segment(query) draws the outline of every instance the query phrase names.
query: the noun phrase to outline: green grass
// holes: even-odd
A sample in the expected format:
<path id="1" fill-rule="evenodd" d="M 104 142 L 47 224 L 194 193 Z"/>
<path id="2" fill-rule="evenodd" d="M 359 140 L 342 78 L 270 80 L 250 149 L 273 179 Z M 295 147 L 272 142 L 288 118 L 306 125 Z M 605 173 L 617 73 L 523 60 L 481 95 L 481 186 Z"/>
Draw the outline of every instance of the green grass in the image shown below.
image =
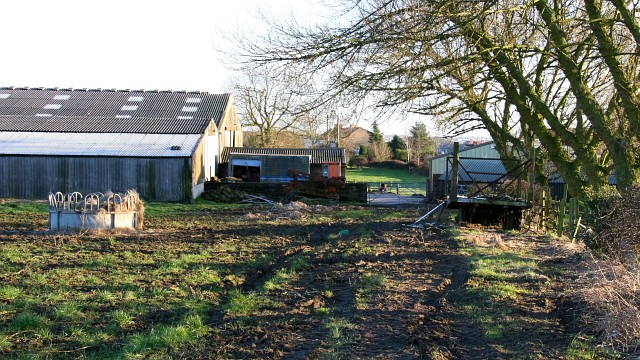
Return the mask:
<path id="1" fill-rule="evenodd" d="M 0 213 L 44 213 L 48 212 L 49 207 L 48 203 L 41 201 L 16 200 L 12 199 L 4 199 L 4 204 L 0 204 Z"/>
<path id="2" fill-rule="evenodd" d="M 240 209 L 247 206 L 243 204 L 235 204 L 215 203 L 198 197 L 193 204 L 177 203 L 149 202 L 145 203 L 145 215 L 156 216 L 180 216 L 181 214 L 190 213 L 195 211 L 214 210 L 227 210 Z"/>
<path id="3" fill-rule="evenodd" d="M 472 230 L 451 230 L 449 235 L 459 239 L 460 253 L 468 259 L 470 275 L 462 289 L 458 290 L 456 300 L 470 326 L 481 329 L 485 341 L 491 343 L 506 358 L 540 358 L 543 353 L 538 346 L 545 338 L 535 338 L 540 335 L 527 330 L 533 328 L 552 326 L 555 318 L 552 314 L 548 314 L 545 309 L 522 311 L 533 298 L 540 297 L 537 301 L 544 303 L 544 294 L 549 284 L 549 278 L 545 276 L 533 254 L 521 250 L 515 251 L 492 244 L 485 244 L 468 241 L 476 236 Z M 583 359 L 600 358 L 603 354 L 595 349 L 591 343 L 573 341 L 566 350 L 566 357 L 572 359 Z"/>
<path id="4" fill-rule="evenodd" d="M 417 183 L 422 184 L 426 183 L 426 176 L 411 173 L 407 170 L 370 168 L 348 168 L 346 172 L 346 178 L 348 182 L 364 182 L 379 183 L 383 182 L 388 183 L 396 182 L 409 183 Z"/>
<path id="5" fill-rule="evenodd" d="M 6 232 L 0 238 L 0 358 L 116 359 L 137 358 L 281 358 L 287 356 L 272 351 L 281 350 L 283 344 L 276 341 L 299 329 L 320 336 L 328 351 L 319 358 L 348 358 L 351 345 L 360 340 L 363 325 L 361 317 L 374 312 L 373 305 L 392 288 L 396 276 L 379 267 L 366 265 L 386 261 L 383 255 L 408 239 L 404 234 L 373 228 L 370 224 L 414 220 L 420 211 L 390 209 L 386 211 L 348 205 L 333 211 L 310 213 L 305 220 L 245 221 L 246 212 L 270 211 L 270 208 L 220 205 L 198 200 L 195 205 L 147 203 L 145 218 L 151 225 L 142 233 L 89 233 L 63 235 Z M 471 276 L 460 298 L 471 324 L 482 329 L 485 338 L 502 345 L 509 336 L 520 334 L 511 325 L 515 303 L 532 294 L 532 286 L 544 286 L 545 282 L 537 263 L 526 253 L 507 253 L 484 247 L 464 246 L 463 254 L 471 264 Z M 40 223 L 43 218 L 41 204 L 18 216 L 6 209 L 6 203 L 0 206 L 0 221 L 31 229 L 30 218 Z M 309 244 L 309 234 L 319 232 L 328 235 L 325 243 Z M 587 354 L 586 344 L 576 342 L 571 352 Z M 25 211 L 31 207 L 27 202 L 10 208 Z M 64 245 L 53 240 L 64 239 Z"/>
<path id="6" fill-rule="evenodd" d="M 269 302 L 266 297 L 257 292 L 253 292 L 247 293 L 236 289 L 231 291 L 228 303 L 225 307 L 228 314 L 234 316 L 251 316 L 257 314 L 264 306 L 268 305 Z"/>

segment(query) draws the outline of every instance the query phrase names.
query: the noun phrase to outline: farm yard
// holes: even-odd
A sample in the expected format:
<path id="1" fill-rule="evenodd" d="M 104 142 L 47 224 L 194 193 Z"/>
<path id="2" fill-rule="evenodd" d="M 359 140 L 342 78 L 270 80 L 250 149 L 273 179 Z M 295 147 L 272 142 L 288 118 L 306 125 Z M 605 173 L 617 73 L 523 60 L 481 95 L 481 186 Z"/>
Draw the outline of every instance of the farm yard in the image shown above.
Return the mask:
<path id="1" fill-rule="evenodd" d="M 582 247 L 549 237 L 488 229 L 451 227 L 440 231 L 404 227 L 425 212 L 420 208 L 379 208 L 333 203 L 295 202 L 285 205 L 223 205 L 200 200 L 191 205 L 147 203 L 144 232 L 85 232 L 62 235 L 47 232 L 47 204 L 3 199 L 0 205 L 0 357 L 53 359 L 190 358 L 270 358 L 274 359 L 397 358 L 467 359 L 472 358 L 616 358 L 614 350 L 593 346 L 594 335 L 581 327 L 576 307 L 569 296 L 575 265 L 582 255 Z"/>

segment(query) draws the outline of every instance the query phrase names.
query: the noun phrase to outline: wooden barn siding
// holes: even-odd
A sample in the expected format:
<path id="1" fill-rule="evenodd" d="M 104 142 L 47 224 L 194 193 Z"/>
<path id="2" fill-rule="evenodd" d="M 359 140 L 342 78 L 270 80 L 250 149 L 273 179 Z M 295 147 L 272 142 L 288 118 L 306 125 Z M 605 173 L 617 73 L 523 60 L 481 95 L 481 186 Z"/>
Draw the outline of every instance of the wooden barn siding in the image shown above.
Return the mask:
<path id="1" fill-rule="evenodd" d="M 192 170 L 192 177 L 194 180 L 194 185 L 199 183 L 203 183 L 205 180 L 205 171 L 204 156 L 205 142 L 204 137 L 200 141 L 198 145 L 192 158 L 193 165 Z"/>
<path id="2" fill-rule="evenodd" d="M 32 156 L 0 156 L 0 197 L 7 198 L 34 199 L 47 199 L 49 192 L 67 192 L 78 191 L 83 194 L 108 191 L 120 192 L 136 188 L 144 201 L 190 201 L 192 186 L 191 173 L 192 158 L 143 158 L 121 157 L 76 157 Z"/>

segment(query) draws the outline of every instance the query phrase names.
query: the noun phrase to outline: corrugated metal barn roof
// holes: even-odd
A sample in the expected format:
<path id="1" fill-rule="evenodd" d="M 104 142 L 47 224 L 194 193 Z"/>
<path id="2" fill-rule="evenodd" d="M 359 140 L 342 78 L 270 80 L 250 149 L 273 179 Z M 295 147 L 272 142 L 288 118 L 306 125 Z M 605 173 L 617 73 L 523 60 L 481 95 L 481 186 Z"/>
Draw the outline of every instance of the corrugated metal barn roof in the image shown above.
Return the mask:
<path id="1" fill-rule="evenodd" d="M 324 162 L 339 162 L 345 165 L 346 161 L 345 149 L 341 148 L 255 148 L 233 147 L 224 148 L 220 159 L 220 163 L 229 163 L 230 154 L 265 155 L 304 155 L 311 156 L 311 164 L 320 164 Z"/>
<path id="2" fill-rule="evenodd" d="M 203 132 L 212 119 L 219 125 L 230 98 L 230 94 L 213 94 L 196 92 L 148 91 L 137 91 L 48 89 L 32 88 L 26 89 L 8 88 L 0 88 L 0 131 L 84 132 L 176 134 L 194 134 Z"/>
<path id="3" fill-rule="evenodd" d="M 459 176 L 459 180 L 466 182 L 476 182 L 489 183 L 495 181 L 508 173 L 503 163 L 498 159 L 496 159 L 460 158 Z M 452 171 L 450 165 L 448 168 L 448 173 L 442 174 L 438 180 L 451 180 L 452 176 Z"/>
<path id="4" fill-rule="evenodd" d="M 115 133 L 106 135 L 102 133 L 49 133 L 35 132 L 31 133 L 17 132 L 0 132 L 0 155 L 36 155 L 59 156 L 108 156 L 125 157 L 129 156 L 142 157 L 191 157 L 201 137 L 197 134 L 147 134 Z"/>

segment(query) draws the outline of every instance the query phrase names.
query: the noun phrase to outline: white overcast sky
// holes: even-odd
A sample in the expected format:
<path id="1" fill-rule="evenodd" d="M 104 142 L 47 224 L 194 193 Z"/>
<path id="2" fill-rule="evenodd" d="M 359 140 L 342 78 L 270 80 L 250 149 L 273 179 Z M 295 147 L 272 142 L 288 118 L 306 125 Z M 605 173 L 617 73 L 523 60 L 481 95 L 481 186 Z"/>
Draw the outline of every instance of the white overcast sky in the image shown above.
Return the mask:
<path id="1" fill-rule="evenodd" d="M 296 3 L 303 4 L 301 0 L 235 0 L 227 1 L 205 0 L 118 0 L 98 1 L 76 0 L 18 0 L 2 2 L 4 34 L 1 38 L 0 83 L 5 86 L 140 89 L 201 90 L 215 93 L 223 91 L 229 73 L 219 61 L 215 48 L 221 46 L 216 27 L 228 28 L 255 23 L 255 10 L 258 6 L 285 9 Z"/>
<path id="2" fill-rule="evenodd" d="M 218 29 L 245 31 L 258 24 L 258 9 L 278 15 L 286 16 L 292 13 L 298 18 L 309 21 L 322 11 L 321 0 L 115 0 L 101 1 L 79 0 L 11 0 L 2 2 L 3 34 L 0 39 L 3 56 L 0 62 L 0 86 L 22 86 L 39 87 L 168 90 L 196 90 L 218 93 L 226 91 L 230 73 L 220 61 L 216 49 L 225 45 L 218 35 Z M 385 134 L 405 134 L 410 125 L 384 121 L 381 127 Z"/>

